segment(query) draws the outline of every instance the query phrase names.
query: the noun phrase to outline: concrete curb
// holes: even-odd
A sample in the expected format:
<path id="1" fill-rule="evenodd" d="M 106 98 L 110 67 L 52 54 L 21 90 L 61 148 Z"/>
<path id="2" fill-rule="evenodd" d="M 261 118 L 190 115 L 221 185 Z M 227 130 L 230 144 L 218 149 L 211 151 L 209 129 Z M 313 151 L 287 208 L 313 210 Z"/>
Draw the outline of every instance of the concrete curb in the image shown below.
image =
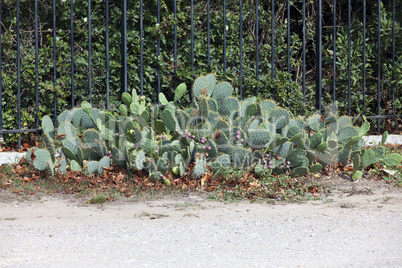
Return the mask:
<path id="1" fill-rule="evenodd" d="M 17 163 L 24 155 L 25 157 L 25 153 L 11 152 L 1 152 L 0 155 L 0 165 L 4 164 L 8 164 Z M 365 145 L 376 145 L 380 143 L 381 141 L 382 136 L 366 136 L 362 138 L 365 140 Z M 389 135 L 387 139 L 386 145 L 387 144 L 402 144 L 402 135 Z"/>

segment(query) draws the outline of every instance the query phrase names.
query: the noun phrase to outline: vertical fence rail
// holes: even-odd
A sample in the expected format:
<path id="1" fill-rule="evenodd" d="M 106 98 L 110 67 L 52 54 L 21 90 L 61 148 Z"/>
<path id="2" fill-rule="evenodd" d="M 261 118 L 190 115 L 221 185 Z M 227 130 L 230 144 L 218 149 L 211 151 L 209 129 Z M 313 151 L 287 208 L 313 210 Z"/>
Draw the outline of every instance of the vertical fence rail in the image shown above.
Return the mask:
<path id="1" fill-rule="evenodd" d="M 363 107 L 365 106 L 366 100 L 366 0 L 363 0 L 363 79 L 362 83 L 363 91 Z"/>
<path id="2" fill-rule="evenodd" d="M 350 117 L 351 113 L 351 0 L 348 0 L 348 114 Z"/>
<path id="3" fill-rule="evenodd" d="M 161 90 L 161 70 L 160 54 L 160 50 L 161 44 L 160 37 L 159 35 L 157 42 L 157 70 L 158 88 L 158 97 Z M 158 27 L 160 27 L 161 20 L 160 15 L 160 0 L 158 0 L 157 3 L 157 19 Z M 158 106 L 159 104 L 159 97 L 158 99 Z"/>
<path id="4" fill-rule="evenodd" d="M 379 117 L 381 112 L 380 107 L 380 99 L 381 94 L 380 90 L 381 82 L 380 80 L 381 76 L 381 0 L 378 0 L 378 64 L 377 91 L 377 114 Z M 380 135 L 380 120 L 378 117 L 377 122 L 377 134 Z"/>
<path id="5" fill-rule="evenodd" d="M 242 42 L 243 36 L 243 27 L 242 4 L 242 0 L 240 0 L 239 5 L 239 46 L 240 50 L 239 59 L 240 68 L 239 81 L 239 85 L 240 97 L 242 100 L 242 93 L 243 95 L 242 88 L 243 68 L 242 63 L 243 65 L 243 40 Z"/>
<path id="6" fill-rule="evenodd" d="M 275 55 L 274 51 L 275 43 L 274 45 L 275 35 L 274 31 L 275 25 L 275 11 L 274 0 L 271 0 L 271 76 L 272 80 L 274 78 L 275 60 Z M 272 95 L 274 98 L 274 94 L 272 91 Z"/>
<path id="7" fill-rule="evenodd" d="M 36 128 L 39 128 L 39 104 L 38 106 L 39 100 L 39 85 L 38 81 L 39 77 L 38 72 L 38 0 L 35 0 L 35 27 L 35 107 L 35 122 Z"/>
<path id="8" fill-rule="evenodd" d="M 2 104 L 3 96 L 3 84 L 2 65 L 2 37 L 1 21 L 2 17 L 1 15 L 2 11 L 1 4 L 0 5 L 0 131 L 3 131 L 3 108 Z M 0 147 L 1 147 L 4 141 L 3 134 L 4 133 L 0 132 Z"/>
<path id="9" fill-rule="evenodd" d="M 226 72 L 226 0 L 223 0 L 223 70 L 225 74 Z"/>
<path id="10" fill-rule="evenodd" d="M 74 27 L 74 22 L 73 24 L 74 19 L 73 0 L 70 0 L 70 24 L 71 38 L 70 43 L 71 41 L 71 103 L 73 109 L 74 107 Z"/>
<path id="11" fill-rule="evenodd" d="M 306 0 L 303 0 L 302 7 L 302 14 L 303 32 L 303 42 L 302 47 L 303 53 L 303 65 L 302 70 L 303 68 L 302 75 L 302 82 L 303 98 L 303 102 L 305 105 L 306 101 L 306 79 L 305 75 L 306 71 L 306 23 L 305 19 L 306 7 Z"/>
<path id="12" fill-rule="evenodd" d="M 127 87 L 128 83 L 127 78 L 127 0 L 123 0 L 122 13 L 122 63 L 122 91 L 127 92 Z"/>
<path id="13" fill-rule="evenodd" d="M 290 0 L 287 0 L 287 72 L 290 73 Z"/>
<path id="14" fill-rule="evenodd" d="M 392 114 L 394 118 L 395 116 L 395 104 L 394 106 L 395 100 L 395 0 L 393 0 L 392 7 L 392 82 L 391 86 L 392 94 Z"/>
<path id="15" fill-rule="evenodd" d="M 91 39 L 91 1 L 88 1 L 88 67 L 89 71 L 88 76 L 89 97 L 90 103 L 92 106 L 92 65 L 91 56 L 92 58 L 91 51 L 92 44 Z"/>
<path id="16" fill-rule="evenodd" d="M 316 54 L 317 52 L 316 59 L 316 98 L 317 108 L 320 114 L 322 113 L 321 100 L 322 102 L 322 79 L 322 26 L 322 0 L 318 0 L 317 3 L 317 7 L 316 38 L 317 38 L 316 43 Z"/>
<path id="17" fill-rule="evenodd" d="M 18 111 L 17 114 L 17 118 L 18 130 L 21 131 L 21 83 L 20 78 L 21 74 L 20 59 L 20 14 L 19 16 L 20 10 L 20 2 L 21 1 L 17 0 L 17 10 L 16 19 L 17 27 L 16 25 L 17 37 L 17 66 L 17 94 L 18 102 L 17 107 Z M 18 148 L 22 147 L 21 146 L 21 135 L 19 135 L 18 138 Z"/>
<path id="18" fill-rule="evenodd" d="M 54 113 L 54 125 L 55 129 L 57 125 L 57 98 L 57 93 L 56 89 L 57 85 L 57 57 L 56 52 L 57 54 L 56 31 L 56 0 L 53 0 L 53 49 L 53 86 L 54 92 L 53 97 L 54 107 L 53 115 Z"/>
<path id="19" fill-rule="evenodd" d="M 192 77 L 194 74 L 194 0 L 191 0 L 191 65 Z"/>
<path id="20" fill-rule="evenodd" d="M 178 65 L 177 60 L 177 0 L 174 0 L 174 16 L 175 20 L 174 29 L 174 72 L 176 78 Z"/>
<path id="21" fill-rule="evenodd" d="M 256 78 L 257 84 L 259 80 L 259 17 L 258 19 L 259 11 L 259 5 L 258 0 L 256 0 L 256 5 L 255 9 L 256 15 L 255 28 L 256 46 L 256 64 L 255 62 L 256 70 Z M 257 94 L 258 94 L 258 84 L 257 85 L 255 89 Z"/>
<path id="22" fill-rule="evenodd" d="M 207 56 L 208 72 L 211 72 L 210 53 L 210 0 L 207 0 Z"/>
<path id="23" fill-rule="evenodd" d="M 332 103 L 333 101 L 333 112 L 335 115 L 336 111 L 336 39 L 337 35 L 336 26 L 336 0 L 334 0 L 333 3 L 333 75 L 332 73 L 333 79 L 333 86 L 332 84 L 333 93 L 332 91 L 333 98 Z"/>
<path id="24" fill-rule="evenodd" d="M 143 73 L 144 75 L 143 60 L 143 0 L 141 0 L 140 3 L 140 85 L 141 97 L 143 94 L 144 78 Z"/>
<path id="25" fill-rule="evenodd" d="M 109 59 L 109 0 L 106 0 L 106 25 L 106 39 L 105 37 L 106 47 L 106 96 L 107 100 L 106 105 L 107 110 L 109 111 L 110 107 L 110 100 L 109 102 L 110 94 L 110 80 Z"/>

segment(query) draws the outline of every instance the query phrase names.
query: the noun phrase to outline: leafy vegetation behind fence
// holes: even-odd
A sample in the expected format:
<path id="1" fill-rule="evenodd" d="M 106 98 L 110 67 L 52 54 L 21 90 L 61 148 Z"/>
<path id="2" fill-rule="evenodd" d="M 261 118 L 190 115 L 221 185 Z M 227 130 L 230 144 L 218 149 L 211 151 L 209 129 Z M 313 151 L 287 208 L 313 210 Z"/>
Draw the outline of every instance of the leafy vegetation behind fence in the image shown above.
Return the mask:
<path id="1" fill-rule="evenodd" d="M 157 66 L 161 71 L 161 90 L 171 100 L 177 85 L 183 82 L 190 85 L 195 77 L 208 71 L 215 73 L 219 79 L 230 81 L 235 90 L 234 95 L 239 94 L 239 7 L 237 1 L 227 0 L 227 72 L 223 73 L 223 24 L 222 1 L 211 1 L 211 61 L 209 67 L 207 57 L 207 26 L 206 1 L 195 1 L 194 10 L 194 70 L 191 69 L 190 8 L 188 1 L 177 0 L 177 20 L 173 16 L 173 1 L 161 1 L 161 23 L 157 24 L 156 1 L 144 0 L 143 16 L 144 20 L 144 96 L 154 96 L 157 89 Z M 314 113 L 315 93 L 315 66 L 316 54 L 315 33 L 316 9 L 314 1 L 306 3 L 306 106 L 302 101 L 302 7 L 300 1 L 291 5 L 291 60 L 290 73 L 287 73 L 287 30 L 286 5 L 277 3 L 275 7 L 275 78 L 271 79 L 271 16 L 270 1 L 260 1 L 259 14 L 259 82 L 255 78 L 255 1 L 243 1 L 243 92 L 245 96 L 255 96 L 255 87 L 258 86 L 260 95 L 264 98 L 274 95 L 278 104 L 289 108 L 293 113 L 306 115 Z M 58 95 L 58 114 L 71 105 L 70 1 L 57 1 L 57 87 L 53 89 L 53 60 L 52 1 L 39 0 L 39 117 L 53 113 L 53 91 Z M 16 59 L 16 1 L 5 0 L 1 5 L 3 101 L 3 129 L 16 129 L 17 84 Z M 392 69 L 395 75 L 396 111 L 401 108 L 400 98 L 402 83 L 402 37 L 399 19 L 395 23 L 396 48 L 395 68 L 392 67 L 392 1 L 383 1 L 381 9 L 381 105 L 383 113 L 389 114 L 391 109 Z M 21 92 L 22 122 L 29 128 L 35 128 L 35 62 L 34 1 L 20 1 L 21 37 Z M 102 107 L 106 102 L 106 88 L 105 1 L 91 1 L 93 103 Z M 88 2 L 81 0 L 74 3 L 75 102 L 80 103 L 89 98 L 88 79 Z M 352 5 L 351 48 L 352 115 L 358 113 L 363 109 L 362 80 L 362 24 L 363 18 L 362 1 L 354 1 Z M 112 109 L 117 110 L 121 94 L 121 0 L 110 0 L 110 27 L 109 31 L 110 61 L 110 96 Z M 348 79 L 347 68 L 348 52 L 347 1 L 339 1 L 337 8 L 337 58 L 336 97 L 340 114 L 344 114 L 347 108 L 347 91 Z M 367 62 L 366 88 L 368 105 L 366 115 L 376 113 L 377 71 L 379 61 L 377 57 L 377 3 L 367 0 L 366 37 Z M 139 1 L 128 1 L 127 15 L 128 67 L 128 85 L 130 93 L 133 88 L 140 92 L 140 62 Z M 332 99 L 332 9 L 332 1 L 323 1 L 323 102 L 330 104 Z M 177 25 L 178 45 L 178 70 L 174 73 L 174 25 Z M 157 57 L 156 40 L 161 40 L 161 56 Z M 396 4 L 396 18 L 402 17 L 400 4 Z M 184 105 L 191 99 L 186 95 L 180 103 Z M 13 141 L 15 136 L 6 136 L 6 142 Z"/>

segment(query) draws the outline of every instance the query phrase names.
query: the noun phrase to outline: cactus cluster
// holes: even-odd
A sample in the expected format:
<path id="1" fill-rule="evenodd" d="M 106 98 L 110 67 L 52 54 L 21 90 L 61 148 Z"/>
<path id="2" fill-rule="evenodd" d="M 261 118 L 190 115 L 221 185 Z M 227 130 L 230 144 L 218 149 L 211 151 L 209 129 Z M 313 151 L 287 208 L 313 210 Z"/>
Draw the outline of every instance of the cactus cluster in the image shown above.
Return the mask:
<path id="1" fill-rule="evenodd" d="M 176 107 L 175 102 L 186 95 L 187 89 L 183 83 L 176 88 L 173 102 L 168 100 L 162 92 L 158 95 L 159 104 L 151 105 L 144 96 L 138 96 L 134 89 L 131 95 L 123 92 L 122 97 L 123 104 L 119 106 L 117 112 L 100 111 L 83 102 L 80 108 L 64 111 L 58 118 L 58 128 L 54 128 L 52 120 L 47 115 L 42 120 L 43 138 L 43 147 L 31 149 L 25 157 L 36 169 L 64 173 L 67 169 L 102 175 L 105 168 L 115 165 L 126 168 L 129 172 L 134 169 L 147 171 L 152 180 L 171 184 L 165 175 L 170 172 L 177 176 L 182 176 L 188 171 L 188 167 L 193 163 L 192 175 L 196 180 L 211 170 L 218 177 L 223 168 L 229 164 L 252 169 L 257 173 L 265 172 L 279 174 L 288 173 L 292 176 L 302 176 L 309 172 L 317 172 L 326 166 L 340 162 L 346 166 L 351 158 L 354 164 L 354 178 L 361 176 L 363 168 L 380 161 L 389 166 L 398 165 L 402 157 L 398 154 L 385 155 L 385 150 L 381 146 L 374 149 L 364 150 L 362 137 L 366 134 L 370 125 L 366 121 L 361 128 L 353 126 L 351 118 L 346 116 L 338 117 L 333 114 L 328 115 L 326 121 L 320 114 L 307 117 L 294 117 L 288 109 L 280 107 L 271 99 L 262 100 L 254 97 L 240 101 L 233 95 L 234 89 L 228 82 L 217 83 L 213 73 L 195 79 L 192 89 L 194 100 L 192 107 L 182 108 Z M 387 138 L 385 133 L 383 143 Z"/>

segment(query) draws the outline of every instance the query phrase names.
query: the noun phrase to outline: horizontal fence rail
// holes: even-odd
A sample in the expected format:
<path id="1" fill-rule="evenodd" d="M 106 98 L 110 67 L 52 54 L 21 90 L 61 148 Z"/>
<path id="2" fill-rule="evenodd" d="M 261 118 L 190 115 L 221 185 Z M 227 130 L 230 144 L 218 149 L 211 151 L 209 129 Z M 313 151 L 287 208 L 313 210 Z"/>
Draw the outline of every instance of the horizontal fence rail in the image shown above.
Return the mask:
<path id="1" fill-rule="evenodd" d="M 52 115 L 56 128 L 57 117 L 63 109 L 74 107 L 85 100 L 108 110 L 114 110 L 121 93 L 134 89 L 156 101 L 155 94 L 162 92 L 170 96 L 174 87 L 183 82 L 189 85 L 199 75 L 214 71 L 222 80 L 227 79 L 234 85 L 240 98 L 252 95 L 268 96 L 292 109 L 302 103 L 297 113 L 313 107 L 321 114 L 331 111 L 377 121 L 377 134 L 381 134 L 381 122 L 389 118 L 400 119 L 401 95 L 402 44 L 401 21 L 395 17 L 402 17 L 401 4 L 390 1 L 319 0 L 309 3 L 305 1 L 243 0 L 193 1 L 128 0 L 78 1 L 37 0 L 21 1 L 3 1 L 0 5 L 0 138 L 3 143 L 3 134 L 19 134 L 9 139 L 16 139 L 21 148 L 21 133 L 40 133 L 40 118 L 46 114 Z M 191 104 L 191 94 L 186 101 Z"/>

